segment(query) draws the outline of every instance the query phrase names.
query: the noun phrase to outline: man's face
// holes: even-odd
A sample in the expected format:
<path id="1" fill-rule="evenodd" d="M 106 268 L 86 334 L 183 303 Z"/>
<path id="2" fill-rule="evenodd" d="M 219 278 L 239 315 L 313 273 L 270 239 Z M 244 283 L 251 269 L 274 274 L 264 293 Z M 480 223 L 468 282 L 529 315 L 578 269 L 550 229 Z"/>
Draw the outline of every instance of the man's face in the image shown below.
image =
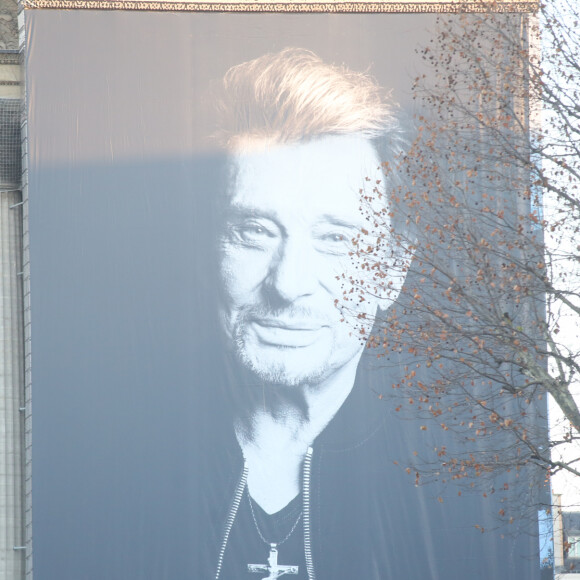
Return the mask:
<path id="1" fill-rule="evenodd" d="M 221 313 L 223 325 L 240 361 L 264 380 L 289 386 L 320 383 L 352 360 L 358 361 L 364 347 L 361 328 L 368 334 L 378 305 L 378 298 L 368 296 L 361 304 L 356 299 L 345 313 L 343 291 L 350 289 L 349 278 L 359 279 L 369 275 L 352 255 L 352 240 L 369 224 L 361 207 L 361 188 L 369 192 L 382 177 L 378 156 L 368 140 L 350 136 L 331 136 L 300 144 L 275 146 L 262 142 L 247 143 L 232 156 L 232 177 L 227 193 L 226 225 L 221 240 L 221 274 L 224 288 Z"/>

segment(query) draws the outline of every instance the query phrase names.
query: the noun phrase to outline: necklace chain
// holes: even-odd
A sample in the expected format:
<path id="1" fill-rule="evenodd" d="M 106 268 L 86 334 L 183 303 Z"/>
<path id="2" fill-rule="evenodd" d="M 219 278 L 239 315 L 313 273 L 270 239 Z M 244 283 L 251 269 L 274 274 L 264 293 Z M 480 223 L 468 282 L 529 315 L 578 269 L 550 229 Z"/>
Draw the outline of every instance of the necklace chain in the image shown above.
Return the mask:
<path id="1" fill-rule="evenodd" d="M 268 541 L 263 535 L 257 521 L 253 507 L 253 503 L 249 491 L 246 488 L 248 500 L 253 521 L 255 525 L 257 531 L 260 538 L 266 545 L 271 546 L 272 542 Z M 289 532 L 283 539 L 278 542 L 273 543 L 275 546 L 279 546 L 286 542 L 290 537 L 295 530 L 302 517 L 303 512 L 301 511 Z"/>

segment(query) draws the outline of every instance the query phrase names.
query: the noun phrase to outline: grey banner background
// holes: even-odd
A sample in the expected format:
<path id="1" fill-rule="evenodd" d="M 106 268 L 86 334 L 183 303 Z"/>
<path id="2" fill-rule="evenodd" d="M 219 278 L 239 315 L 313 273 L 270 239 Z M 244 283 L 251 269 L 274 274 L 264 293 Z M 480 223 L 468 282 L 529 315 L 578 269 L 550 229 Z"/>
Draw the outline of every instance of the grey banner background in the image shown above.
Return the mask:
<path id="1" fill-rule="evenodd" d="M 327 61 L 345 63 L 355 70 L 369 69 L 384 87 L 391 87 L 404 115 L 412 116 L 411 79 L 422 67 L 416 48 L 427 41 L 433 15 L 274 15 L 27 11 L 30 180 L 30 238 L 34 397 L 33 491 L 35 575 L 38 579 L 206 578 L 214 563 L 203 547 L 221 525 L 211 511 L 225 500 L 208 492 L 212 484 L 204 479 L 213 463 L 225 462 L 211 428 L 217 413 L 211 385 L 228 379 L 213 315 L 215 265 L 211 251 L 216 224 L 209 198 L 218 186 L 211 170 L 216 161 L 203 138 L 212 130 L 206 111 L 205 91 L 211 79 L 218 79 L 232 65 L 287 46 L 309 47 Z M 461 504 L 437 505 L 430 490 L 420 496 L 433 507 L 410 506 L 406 519 L 392 509 L 405 501 L 392 488 L 371 512 L 385 519 L 385 546 L 401 535 L 398 558 L 407 562 L 421 561 L 434 578 L 533 578 L 537 571 L 534 530 L 512 543 L 476 531 L 465 522 L 492 518 L 487 506 L 472 498 Z M 417 428 L 401 432 L 396 456 L 404 459 L 419 443 Z M 453 547 L 453 538 L 462 536 L 465 544 Z M 451 539 L 439 550 L 440 534 Z"/>

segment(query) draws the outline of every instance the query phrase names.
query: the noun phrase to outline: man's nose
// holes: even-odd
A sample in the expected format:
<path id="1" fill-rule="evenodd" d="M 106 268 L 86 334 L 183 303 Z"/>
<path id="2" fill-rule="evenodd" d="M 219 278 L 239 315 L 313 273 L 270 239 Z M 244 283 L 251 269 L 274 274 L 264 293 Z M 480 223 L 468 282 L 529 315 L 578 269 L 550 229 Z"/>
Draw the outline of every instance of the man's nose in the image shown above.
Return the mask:
<path id="1" fill-rule="evenodd" d="M 314 249 L 307 244 L 291 240 L 286 240 L 281 247 L 271 265 L 267 281 L 267 288 L 283 301 L 287 303 L 293 302 L 301 297 L 314 293 L 318 284 L 318 278 L 316 274 L 316 257 Z"/>

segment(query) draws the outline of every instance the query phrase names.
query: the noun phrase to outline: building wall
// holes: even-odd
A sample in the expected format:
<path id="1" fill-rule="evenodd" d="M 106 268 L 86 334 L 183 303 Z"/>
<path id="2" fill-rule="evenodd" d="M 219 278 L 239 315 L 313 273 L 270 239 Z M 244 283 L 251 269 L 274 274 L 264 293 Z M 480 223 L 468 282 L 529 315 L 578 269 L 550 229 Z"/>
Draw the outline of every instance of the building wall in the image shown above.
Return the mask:
<path id="1" fill-rule="evenodd" d="M 23 439 L 24 419 L 24 346 L 23 334 L 22 265 L 21 119 L 22 103 L 21 62 L 19 52 L 17 13 L 17 2 L 13 0 L 0 0 L 0 578 L 8 580 L 21 580 L 24 576 L 25 566 L 23 485 L 24 481 Z"/>

